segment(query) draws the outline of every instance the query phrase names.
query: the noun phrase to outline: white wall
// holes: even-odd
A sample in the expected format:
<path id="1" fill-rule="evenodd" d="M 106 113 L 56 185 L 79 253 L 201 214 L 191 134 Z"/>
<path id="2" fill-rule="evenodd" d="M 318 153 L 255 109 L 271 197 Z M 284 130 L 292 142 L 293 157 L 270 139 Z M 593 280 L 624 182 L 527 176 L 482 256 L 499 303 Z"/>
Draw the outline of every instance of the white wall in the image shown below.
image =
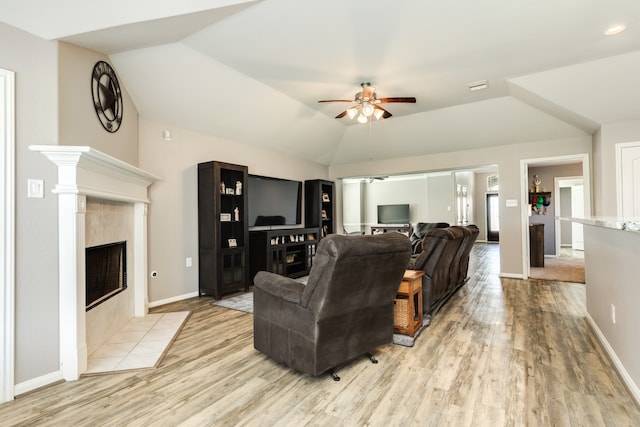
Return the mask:
<path id="1" fill-rule="evenodd" d="M 344 181 L 342 184 L 342 198 L 343 202 L 342 209 L 342 222 L 344 227 L 348 232 L 363 231 L 364 218 L 363 205 L 363 188 L 366 184 L 359 180 L 355 181 Z M 336 230 L 339 232 L 342 230 Z M 337 190 L 338 185 L 336 185 Z"/>
<path id="2" fill-rule="evenodd" d="M 173 127 L 141 118 L 139 124 L 139 167 L 162 178 L 150 187 L 149 194 L 151 201 L 148 217 L 148 261 L 149 271 L 158 271 L 158 277 L 149 279 L 149 300 L 152 305 L 195 294 L 198 290 L 197 181 L 197 163 L 215 160 L 248 166 L 249 173 L 303 181 L 307 179 L 328 179 L 328 171 L 326 166 L 287 157 L 274 152 Z M 164 129 L 171 131 L 172 141 L 165 141 L 162 136 Z M 192 257 L 193 267 L 185 267 L 186 257 Z"/>
<path id="3" fill-rule="evenodd" d="M 452 225 L 456 225 L 456 201 L 455 197 L 456 193 L 454 173 L 450 172 L 438 175 L 428 176 L 427 181 L 427 200 L 426 198 L 427 211 L 425 217 L 419 222 L 444 222 Z"/>
<path id="4" fill-rule="evenodd" d="M 369 184 L 364 184 L 365 198 L 365 212 L 364 216 L 367 234 L 371 226 L 378 224 L 377 211 L 377 205 L 400 204 L 409 204 L 410 212 L 410 221 L 412 224 L 420 221 L 426 214 L 426 183 L 424 177 L 414 177 L 416 178 L 375 180 Z"/>

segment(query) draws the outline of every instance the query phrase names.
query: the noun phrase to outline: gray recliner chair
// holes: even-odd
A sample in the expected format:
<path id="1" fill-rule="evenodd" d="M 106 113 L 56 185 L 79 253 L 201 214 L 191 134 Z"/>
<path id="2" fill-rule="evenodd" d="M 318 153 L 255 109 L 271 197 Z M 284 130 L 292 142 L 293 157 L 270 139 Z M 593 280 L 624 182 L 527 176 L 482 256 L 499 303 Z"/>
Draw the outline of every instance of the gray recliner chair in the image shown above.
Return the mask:
<path id="1" fill-rule="evenodd" d="M 338 365 L 373 351 L 376 347 L 393 342 L 394 299 L 411 255 L 411 246 L 408 238 L 398 233 L 358 236 L 330 235 L 322 239 L 319 243 L 306 286 L 296 280 L 264 271 L 258 272 L 254 279 L 254 347 L 278 362 L 314 377 L 329 370 L 335 380 L 340 380 L 332 369 Z"/>

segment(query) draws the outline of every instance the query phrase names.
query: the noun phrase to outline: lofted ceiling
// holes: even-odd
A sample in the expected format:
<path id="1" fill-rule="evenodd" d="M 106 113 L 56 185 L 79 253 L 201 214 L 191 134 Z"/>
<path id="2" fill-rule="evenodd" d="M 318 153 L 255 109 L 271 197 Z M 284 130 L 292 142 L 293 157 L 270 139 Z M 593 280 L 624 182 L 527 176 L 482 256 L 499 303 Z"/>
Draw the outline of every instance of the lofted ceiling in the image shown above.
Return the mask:
<path id="1" fill-rule="evenodd" d="M 372 0 L 260 0 L 183 0 L 176 2 L 149 0 L 98 2 L 94 0 L 0 0 L 0 21 L 47 39 L 64 41 L 107 54 L 142 117 L 158 122 L 288 154 L 323 164 L 338 164 L 589 135 L 604 123 L 640 119 L 640 3 L 636 0 L 545 0 L 526 2 L 460 0 L 453 2 L 414 0 L 395 2 Z M 317 103 L 322 99 L 352 99 L 363 81 L 373 83 L 379 97 L 417 97 L 416 104 L 384 104 L 393 117 L 363 125 L 347 118 L 334 119 L 349 103 Z M 627 30 L 617 35 L 603 36 L 605 30 L 615 24 L 627 24 Z M 470 92 L 467 84 L 488 79 L 488 89 Z"/>

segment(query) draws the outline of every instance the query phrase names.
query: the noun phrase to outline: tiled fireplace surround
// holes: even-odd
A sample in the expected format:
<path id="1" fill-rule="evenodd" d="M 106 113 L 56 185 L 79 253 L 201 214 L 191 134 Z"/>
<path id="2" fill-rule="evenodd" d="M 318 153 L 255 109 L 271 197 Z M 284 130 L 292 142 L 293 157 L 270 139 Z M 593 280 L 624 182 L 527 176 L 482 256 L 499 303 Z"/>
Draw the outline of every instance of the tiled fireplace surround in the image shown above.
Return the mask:
<path id="1" fill-rule="evenodd" d="M 147 208 L 149 201 L 147 195 L 148 186 L 159 179 L 153 175 L 119 160 L 86 146 L 71 146 L 48 145 L 28 147 L 33 151 L 41 152 L 58 167 L 58 181 L 53 191 L 58 195 L 60 348 L 60 362 L 62 375 L 65 380 L 77 380 L 87 369 L 87 357 L 121 327 L 134 317 L 144 316 L 148 311 L 147 282 Z M 127 289 L 85 313 L 85 247 L 127 240 Z"/>

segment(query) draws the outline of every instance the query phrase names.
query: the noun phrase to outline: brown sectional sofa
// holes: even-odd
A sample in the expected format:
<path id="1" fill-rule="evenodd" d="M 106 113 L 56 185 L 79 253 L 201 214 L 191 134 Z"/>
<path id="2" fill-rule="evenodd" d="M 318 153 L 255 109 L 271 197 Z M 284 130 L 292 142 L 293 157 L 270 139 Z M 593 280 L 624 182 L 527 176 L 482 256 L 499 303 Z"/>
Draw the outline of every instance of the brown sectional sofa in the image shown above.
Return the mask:
<path id="1" fill-rule="evenodd" d="M 422 281 L 423 291 L 423 309 L 425 318 L 428 324 L 432 317 L 444 304 L 467 280 L 470 252 L 477 238 L 479 231 L 476 225 L 454 226 L 444 228 L 433 228 L 426 233 L 422 240 L 422 250 L 411 258 L 408 269 L 425 271 Z"/>

